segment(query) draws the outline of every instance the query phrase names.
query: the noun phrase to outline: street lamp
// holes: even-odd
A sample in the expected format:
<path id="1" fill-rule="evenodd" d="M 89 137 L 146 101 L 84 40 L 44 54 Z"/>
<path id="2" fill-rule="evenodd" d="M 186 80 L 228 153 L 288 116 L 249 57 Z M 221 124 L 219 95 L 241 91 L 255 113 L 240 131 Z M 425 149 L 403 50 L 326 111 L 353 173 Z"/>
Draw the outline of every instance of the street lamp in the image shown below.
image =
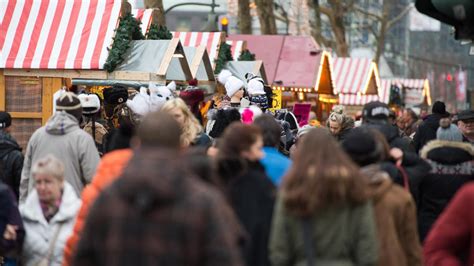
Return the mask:
<path id="1" fill-rule="evenodd" d="M 215 7 L 219 7 L 220 5 L 215 3 L 215 0 L 212 0 L 212 3 L 208 4 L 204 3 L 192 2 L 188 2 L 176 4 L 172 6 L 165 10 L 164 15 L 165 15 L 170 11 L 175 8 L 181 6 L 193 5 L 198 6 L 207 6 L 211 7 L 211 11 L 208 15 L 208 20 L 206 24 L 207 25 L 203 27 L 202 31 L 209 32 L 215 32 L 219 31 L 218 26 L 218 17 L 216 13 L 215 12 Z"/>

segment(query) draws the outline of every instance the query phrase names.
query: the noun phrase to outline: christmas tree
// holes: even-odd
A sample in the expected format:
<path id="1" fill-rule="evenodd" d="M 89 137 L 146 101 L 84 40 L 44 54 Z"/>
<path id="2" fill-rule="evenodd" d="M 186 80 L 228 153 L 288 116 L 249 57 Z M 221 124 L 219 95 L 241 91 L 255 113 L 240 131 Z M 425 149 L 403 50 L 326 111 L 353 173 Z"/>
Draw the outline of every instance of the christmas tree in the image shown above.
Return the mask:
<path id="1" fill-rule="evenodd" d="M 243 50 L 238 59 L 238 61 L 255 61 L 255 54 L 251 53 L 248 49 L 244 49 L 246 50 Z"/>
<path id="2" fill-rule="evenodd" d="M 147 33 L 147 39 L 150 40 L 169 40 L 173 37 L 171 33 L 167 28 L 166 26 L 157 25 L 155 24 L 151 24 L 150 28 Z"/>
<path id="3" fill-rule="evenodd" d="M 218 57 L 216 60 L 216 65 L 215 72 L 216 74 L 220 73 L 220 72 L 228 61 L 232 61 L 233 59 L 230 45 L 224 42 L 225 43 L 222 43 L 219 49 L 218 56 Z"/>

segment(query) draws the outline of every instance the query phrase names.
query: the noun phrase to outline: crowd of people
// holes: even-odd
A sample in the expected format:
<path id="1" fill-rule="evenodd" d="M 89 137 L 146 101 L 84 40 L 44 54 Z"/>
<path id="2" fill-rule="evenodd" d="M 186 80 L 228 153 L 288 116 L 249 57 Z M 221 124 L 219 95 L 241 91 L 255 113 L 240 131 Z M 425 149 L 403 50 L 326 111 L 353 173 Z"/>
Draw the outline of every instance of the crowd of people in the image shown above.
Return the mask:
<path id="1" fill-rule="evenodd" d="M 104 100 L 93 94 L 77 95 L 71 91 L 64 91 L 56 102 L 55 112 L 45 125 L 32 134 L 24 153 L 11 135 L 12 119 L 8 112 L 0 112 L 0 246 L 0 265 L 246 265 L 250 266 L 321 265 L 392 265 L 396 266 L 437 265 L 474 265 L 474 215 L 469 211 L 474 195 L 474 110 L 466 110 L 454 115 L 447 112 L 444 102 L 434 102 L 429 116 L 421 117 L 410 108 L 396 114 L 383 102 L 371 102 L 365 105 L 360 116 L 353 117 L 346 114 L 343 106 L 335 106 L 325 123 L 301 125 L 289 111 L 269 112 L 263 80 L 251 75 L 247 76 L 248 87 L 224 71 L 219 78 L 225 93 L 204 105 L 205 93 L 190 87 L 178 96 L 172 87 L 143 88 L 132 97 L 123 86 L 104 89 Z"/>

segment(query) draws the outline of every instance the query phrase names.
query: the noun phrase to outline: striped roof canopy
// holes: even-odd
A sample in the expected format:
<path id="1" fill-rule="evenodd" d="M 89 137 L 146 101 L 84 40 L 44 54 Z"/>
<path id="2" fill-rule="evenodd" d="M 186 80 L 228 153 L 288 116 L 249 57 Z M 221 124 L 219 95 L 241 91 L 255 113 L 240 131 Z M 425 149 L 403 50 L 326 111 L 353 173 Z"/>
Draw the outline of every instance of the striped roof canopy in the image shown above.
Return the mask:
<path id="1" fill-rule="evenodd" d="M 229 40 L 225 42 L 231 46 L 231 50 L 232 56 L 234 61 L 237 61 L 240 56 L 240 55 L 242 52 L 246 47 L 246 41 L 240 40 L 235 41 Z"/>
<path id="2" fill-rule="evenodd" d="M 339 103 L 345 105 L 363 105 L 369 102 L 379 100 L 378 92 L 379 86 L 379 78 L 376 64 L 371 59 L 361 58 L 335 58 L 333 65 L 334 69 L 333 73 L 336 86 L 339 93 Z"/>
<path id="3" fill-rule="evenodd" d="M 415 101 L 423 102 L 423 99 L 426 95 L 428 102 L 431 102 L 429 81 L 426 79 L 382 79 L 380 88 L 379 93 L 380 99 L 385 103 L 389 103 L 390 92 L 390 88 L 392 85 L 396 85 L 400 87 L 406 87 L 415 90 L 419 90 L 422 92 L 417 94 L 422 98 L 418 99 L 412 99 Z"/>
<path id="4" fill-rule="evenodd" d="M 183 46 L 198 47 L 202 45 L 206 46 L 209 57 L 214 69 L 215 66 L 215 61 L 217 58 L 220 45 L 224 41 L 224 36 L 222 32 L 172 32 L 174 38 L 179 38 Z"/>
<path id="5" fill-rule="evenodd" d="M 141 30 L 144 36 L 147 32 L 151 24 L 152 20 L 152 15 L 153 9 L 132 9 L 132 14 L 137 20 L 141 22 Z"/>
<path id="6" fill-rule="evenodd" d="M 114 32 L 118 22 L 121 5 L 121 1 L 110 0 L 0 0 L 0 68 L 49 69 L 102 69 L 108 55 L 107 47 L 111 45 Z"/>

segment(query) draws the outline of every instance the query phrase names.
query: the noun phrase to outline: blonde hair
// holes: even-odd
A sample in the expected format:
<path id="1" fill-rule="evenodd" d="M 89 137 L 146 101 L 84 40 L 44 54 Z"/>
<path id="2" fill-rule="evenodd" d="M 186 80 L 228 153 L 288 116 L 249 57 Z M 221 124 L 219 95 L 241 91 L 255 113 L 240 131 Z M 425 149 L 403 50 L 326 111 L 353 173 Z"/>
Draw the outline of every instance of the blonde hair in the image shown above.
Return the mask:
<path id="1" fill-rule="evenodd" d="M 64 164 L 58 159 L 54 156 L 50 154 L 48 154 L 43 158 L 39 160 L 33 165 L 32 170 L 32 175 L 33 177 L 37 175 L 49 175 L 54 177 L 60 181 L 64 181 Z"/>
<path id="2" fill-rule="evenodd" d="M 329 121 L 336 122 L 340 125 L 342 125 L 346 119 L 346 115 L 344 112 L 344 107 L 340 105 L 335 105 L 337 106 L 334 106 L 328 118 L 327 122 L 327 126 L 329 126 Z"/>
<path id="3" fill-rule="evenodd" d="M 180 98 L 176 98 L 168 101 L 164 104 L 161 110 L 165 112 L 170 113 L 174 109 L 179 109 L 183 114 L 185 118 L 184 126 L 182 124 L 182 128 L 181 141 L 182 145 L 188 146 L 193 143 L 193 142 L 202 131 L 203 133 L 203 129 L 199 122 L 196 118 L 192 113 L 189 108 L 184 101 Z"/>

